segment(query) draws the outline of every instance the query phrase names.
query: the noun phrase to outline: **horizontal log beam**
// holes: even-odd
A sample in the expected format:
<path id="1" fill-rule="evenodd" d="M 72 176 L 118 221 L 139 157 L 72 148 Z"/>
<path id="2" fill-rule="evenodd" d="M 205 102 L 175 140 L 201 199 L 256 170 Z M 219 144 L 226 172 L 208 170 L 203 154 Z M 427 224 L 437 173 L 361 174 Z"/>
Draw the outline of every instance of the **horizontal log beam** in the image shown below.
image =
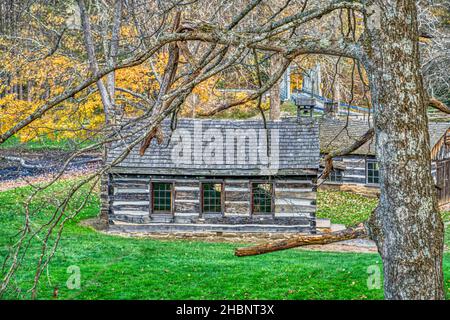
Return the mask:
<path id="1" fill-rule="evenodd" d="M 249 247 L 244 247 L 235 249 L 235 255 L 239 257 L 256 255 L 268 253 L 276 251 L 284 250 L 307 245 L 320 244 L 322 245 L 335 242 L 359 238 L 368 236 L 368 233 L 366 229 L 362 224 L 358 226 L 353 228 L 348 228 L 344 230 L 316 235 L 306 235 L 294 236 L 291 238 Z"/>

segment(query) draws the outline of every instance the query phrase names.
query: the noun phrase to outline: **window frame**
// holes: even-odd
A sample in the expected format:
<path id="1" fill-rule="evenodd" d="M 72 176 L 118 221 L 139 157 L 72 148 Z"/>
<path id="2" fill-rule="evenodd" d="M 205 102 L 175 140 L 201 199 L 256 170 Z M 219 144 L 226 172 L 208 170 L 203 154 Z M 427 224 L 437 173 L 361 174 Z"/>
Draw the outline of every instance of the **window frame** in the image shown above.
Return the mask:
<path id="1" fill-rule="evenodd" d="M 172 180 L 151 180 L 150 183 L 150 194 L 151 198 L 150 211 L 151 214 L 169 214 L 173 215 L 174 213 L 174 204 L 175 194 L 174 181 Z M 170 210 L 168 211 L 155 211 L 154 208 L 154 183 L 163 183 L 170 184 L 170 193 L 171 197 L 170 206 Z"/>
<path id="2" fill-rule="evenodd" d="M 225 210 L 224 208 L 225 202 L 225 184 L 223 180 L 201 180 L 200 183 L 200 210 L 201 214 L 211 215 L 218 214 L 223 215 Z M 204 189 L 203 188 L 204 184 L 220 184 L 221 186 L 221 195 L 220 199 L 221 205 L 220 204 L 221 211 L 219 212 L 214 212 L 204 211 L 204 192 L 203 194 Z"/>
<path id="3" fill-rule="evenodd" d="M 251 197 L 250 195 L 251 215 L 254 216 L 274 216 L 275 212 L 275 183 L 273 182 L 262 180 L 250 180 L 249 185 L 250 183 L 250 191 Z M 270 191 L 271 199 L 271 211 L 269 212 L 256 212 L 255 213 L 253 184 L 269 184 L 271 188 L 271 193 Z"/>
<path id="4" fill-rule="evenodd" d="M 373 186 L 377 186 L 381 183 L 379 183 L 380 177 L 380 171 L 378 161 L 374 159 L 366 159 L 366 184 L 369 185 Z M 378 171 L 378 182 L 370 182 L 369 179 L 369 171 L 374 171 Z M 369 170 L 369 164 L 376 164 L 378 165 L 378 169 L 377 170 L 371 169 Z"/>
<path id="5" fill-rule="evenodd" d="M 334 184 L 343 184 L 344 172 L 343 170 L 333 169 L 330 172 L 329 177 L 328 175 L 327 183 Z M 340 181 L 335 181 L 331 180 L 331 177 L 333 173 L 335 173 L 338 172 L 340 173 Z"/>

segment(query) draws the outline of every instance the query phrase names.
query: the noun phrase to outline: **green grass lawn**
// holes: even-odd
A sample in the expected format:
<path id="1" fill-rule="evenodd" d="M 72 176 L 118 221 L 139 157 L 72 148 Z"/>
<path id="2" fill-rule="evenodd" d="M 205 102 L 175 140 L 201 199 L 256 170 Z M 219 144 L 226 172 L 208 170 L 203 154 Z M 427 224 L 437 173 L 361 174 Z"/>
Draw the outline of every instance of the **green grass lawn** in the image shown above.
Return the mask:
<path id="1" fill-rule="evenodd" d="M 95 216 L 99 209 L 99 198 L 93 194 L 83 212 L 66 226 L 60 247 L 48 270 L 41 278 L 38 298 L 51 300 L 54 288 L 59 287 L 59 299 L 380 299 L 384 296 L 381 289 L 369 290 L 367 286 L 368 274 L 367 270 L 371 266 L 381 267 L 381 260 L 377 254 L 332 253 L 316 252 L 295 249 L 252 257 L 238 258 L 233 255 L 234 244 L 201 242 L 197 241 L 166 241 L 117 237 L 102 234 L 77 224 L 82 219 Z M 11 239 L 23 219 L 22 201 L 29 191 L 26 187 L 0 193 L 0 256 L 4 257 Z M 30 287 L 39 247 L 36 242 L 30 249 L 30 255 L 26 256 L 22 268 L 14 278 L 12 290 L 7 293 L 7 299 L 30 297 L 24 290 Z M 39 224 L 49 216 L 53 201 L 63 196 L 69 182 L 61 182 L 51 190 L 34 205 L 35 213 L 32 220 Z M 81 288 L 69 290 L 66 285 L 70 275 L 66 270 L 71 266 L 79 267 L 81 274 Z M 448 285 L 450 277 L 450 255 L 446 254 L 444 264 Z M 81 195 L 71 205 L 72 209 L 81 203 Z"/>
<path id="2" fill-rule="evenodd" d="M 14 135 L 5 142 L 0 145 L 0 150 L 5 150 L 12 149 L 16 151 L 18 150 L 35 151 L 61 150 L 62 151 L 71 151 L 86 147 L 94 143 L 94 142 L 90 140 L 86 140 L 60 139 L 52 139 L 46 136 L 39 137 L 29 141 L 25 142 L 21 142 L 19 138 Z"/>
<path id="3" fill-rule="evenodd" d="M 336 191 L 319 191 L 317 194 L 317 208 L 316 216 L 319 218 L 326 218 L 331 219 L 332 223 L 343 224 L 347 226 L 353 226 L 367 220 L 372 212 L 377 206 L 378 200 L 374 198 L 368 198 L 364 196 L 348 192 Z M 445 222 L 450 222 L 450 212 L 442 212 L 442 217 Z"/>
<path id="4" fill-rule="evenodd" d="M 317 217 L 322 218 L 329 218 L 333 223 L 342 224 L 348 226 L 352 226 L 364 221 L 366 221 L 377 204 L 378 200 L 347 192 L 335 191 L 319 191 L 317 195 L 317 205 L 318 209 L 316 213 Z"/>

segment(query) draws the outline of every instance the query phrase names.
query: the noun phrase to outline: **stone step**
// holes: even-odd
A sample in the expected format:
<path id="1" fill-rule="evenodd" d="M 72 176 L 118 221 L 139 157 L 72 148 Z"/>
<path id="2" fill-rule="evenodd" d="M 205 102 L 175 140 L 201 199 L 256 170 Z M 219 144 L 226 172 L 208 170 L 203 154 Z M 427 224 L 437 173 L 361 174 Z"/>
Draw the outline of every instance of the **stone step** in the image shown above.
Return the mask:
<path id="1" fill-rule="evenodd" d="M 330 219 L 318 218 L 316 220 L 316 227 L 319 228 L 330 228 L 331 226 L 331 221 Z"/>
<path id="2" fill-rule="evenodd" d="M 331 228 L 330 226 L 331 232 L 332 232 L 344 230 L 346 229 L 346 226 L 342 224 L 331 224 Z"/>
<path id="3" fill-rule="evenodd" d="M 316 227 L 319 232 L 327 232 L 325 233 L 339 231 L 346 229 L 346 226 L 342 224 L 333 224 L 330 219 L 325 219 L 319 218 L 321 219 L 316 219 Z"/>

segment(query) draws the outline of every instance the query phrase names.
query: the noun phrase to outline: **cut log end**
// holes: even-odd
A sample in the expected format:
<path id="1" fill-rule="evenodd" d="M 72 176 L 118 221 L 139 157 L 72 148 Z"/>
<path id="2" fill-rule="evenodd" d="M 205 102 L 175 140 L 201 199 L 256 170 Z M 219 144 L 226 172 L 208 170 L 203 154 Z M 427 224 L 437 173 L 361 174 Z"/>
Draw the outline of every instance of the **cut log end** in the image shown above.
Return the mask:
<path id="1" fill-rule="evenodd" d="M 361 225 L 343 230 L 328 233 L 313 235 L 296 235 L 291 238 L 248 247 L 239 248 L 235 249 L 235 255 L 239 257 L 256 255 L 268 253 L 307 245 L 320 244 L 327 244 L 335 242 L 359 238 L 367 237 L 368 233 L 364 225 Z"/>

